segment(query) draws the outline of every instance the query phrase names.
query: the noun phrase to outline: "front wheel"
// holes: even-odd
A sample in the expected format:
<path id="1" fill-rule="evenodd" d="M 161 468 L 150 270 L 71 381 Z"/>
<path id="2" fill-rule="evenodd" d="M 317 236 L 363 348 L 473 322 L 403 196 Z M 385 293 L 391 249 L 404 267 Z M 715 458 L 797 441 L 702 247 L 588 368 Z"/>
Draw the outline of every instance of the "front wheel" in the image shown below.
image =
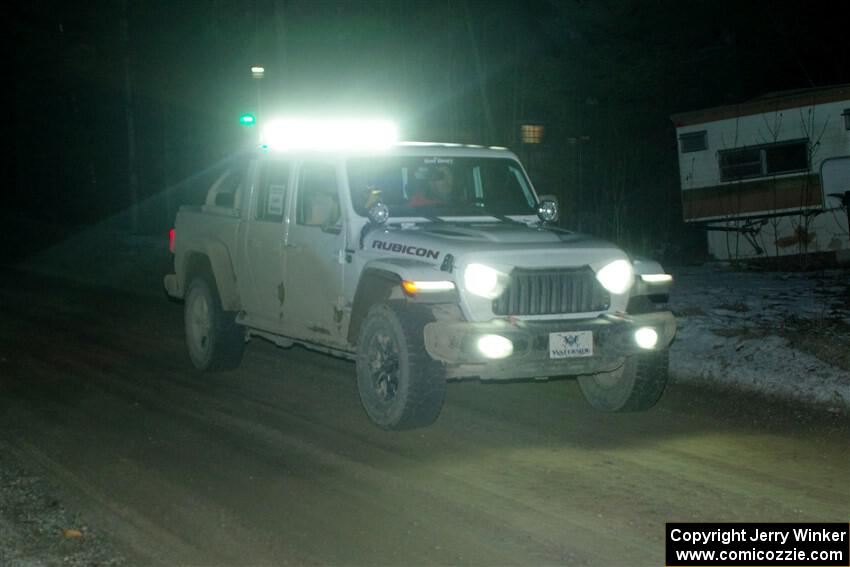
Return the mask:
<path id="1" fill-rule="evenodd" d="M 430 311 L 423 307 L 393 301 L 372 306 L 360 330 L 356 368 L 358 388 L 362 404 L 370 419 L 381 428 L 398 430 L 422 427 L 432 424 L 439 415 L 445 398 L 446 386 L 445 372 L 442 364 L 430 358 L 424 347 L 423 331 L 425 324 L 433 320 Z"/>
<path id="2" fill-rule="evenodd" d="M 669 358 L 668 350 L 628 356 L 621 367 L 613 371 L 577 377 L 583 395 L 594 409 L 610 412 L 626 412 L 647 410 L 656 405 L 665 390 L 668 380 Z"/>

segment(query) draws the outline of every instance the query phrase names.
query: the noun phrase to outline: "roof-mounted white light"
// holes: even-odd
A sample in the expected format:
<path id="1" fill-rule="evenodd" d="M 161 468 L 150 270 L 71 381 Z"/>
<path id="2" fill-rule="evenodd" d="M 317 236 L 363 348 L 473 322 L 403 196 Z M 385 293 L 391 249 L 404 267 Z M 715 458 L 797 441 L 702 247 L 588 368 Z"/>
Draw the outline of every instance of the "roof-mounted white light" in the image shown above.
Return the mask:
<path id="1" fill-rule="evenodd" d="M 272 150 L 297 150 L 318 151 L 352 149 L 385 149 L 396 143 L 398 138 L 396 126 L 391 122 L 383 120 L 322 120 L 287 118 L 270 121 L 263 130 L 261 144 Z"/>

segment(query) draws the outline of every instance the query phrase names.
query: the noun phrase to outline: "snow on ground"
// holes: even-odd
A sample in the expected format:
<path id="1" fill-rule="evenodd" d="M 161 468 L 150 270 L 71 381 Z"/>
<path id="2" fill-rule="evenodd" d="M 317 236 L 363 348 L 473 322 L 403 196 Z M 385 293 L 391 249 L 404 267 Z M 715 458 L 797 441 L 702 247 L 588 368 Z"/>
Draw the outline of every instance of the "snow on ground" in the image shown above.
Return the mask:
<path id="1" fill-rule="evenodd" d="M 710 264 L 698 267 L 674 270 L 675 285 L 669 306 L 677 316 L 678 335 L 671 349 L 671 372 L 675 380 L 711 382 L 820 405 L 835 411 L 850 410 L 850 366 L 847 361 L 850 348 L 850 273 L 841 270 L 801 273 L 736 271 L 722 264 Z"/>

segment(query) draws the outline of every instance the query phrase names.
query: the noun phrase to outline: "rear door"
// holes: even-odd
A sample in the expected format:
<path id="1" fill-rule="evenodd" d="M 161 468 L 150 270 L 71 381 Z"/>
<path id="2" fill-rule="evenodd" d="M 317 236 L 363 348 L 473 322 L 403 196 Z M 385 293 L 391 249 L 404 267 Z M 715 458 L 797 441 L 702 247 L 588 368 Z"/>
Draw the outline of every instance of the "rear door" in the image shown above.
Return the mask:
<path id="1" fill-rule="evenodd" d="M 283 322 L 284 310 L 284 276 L 286 256 L 284 250 L 286 209 L 289 196 L 290 181 L 292 170 L 290 161 L 269 159 L 260 162 L 251 213 L 248 219 L 245 244 L 249 285 L 249 291 L 243 299 L 243 304 L 252 322 L 258 326 L 272 330 L 280 330 Z"/>

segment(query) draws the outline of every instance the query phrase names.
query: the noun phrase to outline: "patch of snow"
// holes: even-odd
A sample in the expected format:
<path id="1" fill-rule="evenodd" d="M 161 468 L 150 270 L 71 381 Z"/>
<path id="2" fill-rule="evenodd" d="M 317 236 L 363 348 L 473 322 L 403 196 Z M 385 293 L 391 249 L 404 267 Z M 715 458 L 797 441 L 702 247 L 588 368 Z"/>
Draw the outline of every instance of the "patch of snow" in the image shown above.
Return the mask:
<path id="1" fill-rule="evenodd" d="M 814 273 L 740 272 L 721 264 L 708 265 L 674 271 L 675 285 L 669 306 L 677 316 L 678 334 L 670 353 L 671 373 L 675 381 L 699 381 L 714 382 L 836 409 L 850 410 L 850 372 L 797 349 L 781 334 L 788 323 L 797 320 L 819 321 L 830 320 L 850 324 L 850 283 L 846 271 L 838 270 Z"/>

